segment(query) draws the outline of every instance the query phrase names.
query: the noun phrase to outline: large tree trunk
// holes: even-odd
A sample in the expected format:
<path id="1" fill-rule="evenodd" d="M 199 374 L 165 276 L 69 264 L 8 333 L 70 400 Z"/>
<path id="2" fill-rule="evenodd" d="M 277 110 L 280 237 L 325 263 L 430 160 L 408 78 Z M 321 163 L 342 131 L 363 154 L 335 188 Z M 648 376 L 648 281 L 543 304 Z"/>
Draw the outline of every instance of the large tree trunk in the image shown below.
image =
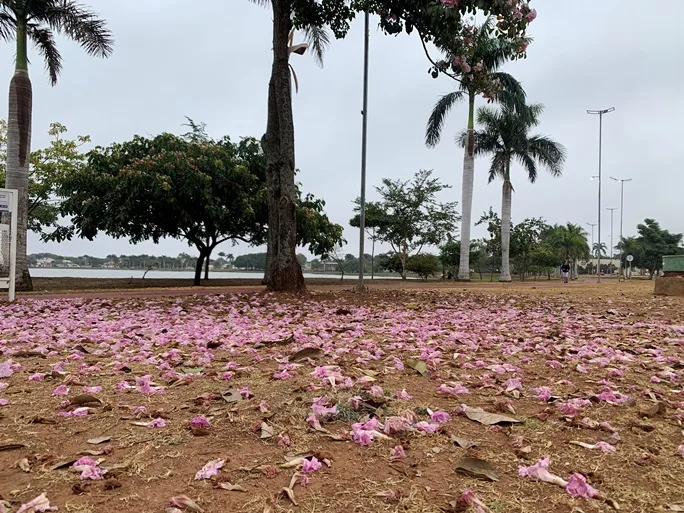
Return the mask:
<path id="1" fill-rule="evenodd" d="M 8 119 L 7 150 L 6 188 L 18 190 L 17 235 L 16 262 L 16 291 L 29 291 L 33 289 L 28 267 L 27 250 L 28 206 L 28 191 L 32 112 L 32 87 L 28 72 L 26 49 L 27 40 L 25 26 L 17 25 L 17 51 L 16 70 L 10 82 Z"/>
<path id="2" fill-rule="evenodd" d="M 205 259 L 204 270 L 205 275 L 204 276 L 205 281 L 208 281 L 209 277 L 209 269 L 211 253 L 212 249 L 209 249 Z"/>
<path id="3" fill-rule="evenodd" d="M 473 193 L 474 185 L 474 151 L 475 147 L 474 124 L 474 104 L 475 98 L 474 94 L 469 94 L 469 116 L 467 130 L 467 143 L 464 156 L 464 161 L 462 183 L 462 214 L 460 240 L 460 259 L 458 276 L 458 280 L 463 281 L 470 281 L 470 265 L 469 261 L 470 251 L 470 237 Z"/>
<path id="4" fill-rule="evenodd" d="M 273 12 L 273 61 L 268 98 L 268 119 L 264 144 L 267 161 L 268 204 L 269 210 L 269 232 L 273 232 L 269 290 L 293 292 L 305 291 L 305 287 L 302 269 L 296 258 L 296 200 L 294 174 L 295 166 L 294 132 L 291 97 L 291 80 L 288 62 L 288 40 L 291 23 L 291 0 L 272 0 Z"/>
<path id="5" fill-rule="evenodd" d="M 501 237 L 501 272 L 499 281 L 506 282 L 511 282 L 509 257 L 510 249 L 510 237 L 511 215 L 512 191 L 512 186 L 509 180 L 505 179 L 503 184 L 502 197 L 502 214 Z"/>

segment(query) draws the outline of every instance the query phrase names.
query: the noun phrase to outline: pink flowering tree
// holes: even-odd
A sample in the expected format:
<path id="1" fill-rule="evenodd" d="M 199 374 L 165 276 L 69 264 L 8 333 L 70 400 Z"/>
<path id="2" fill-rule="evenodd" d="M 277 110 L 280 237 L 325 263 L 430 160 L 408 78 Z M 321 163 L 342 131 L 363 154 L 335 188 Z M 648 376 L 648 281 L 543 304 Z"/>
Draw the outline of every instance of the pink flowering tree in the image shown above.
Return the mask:
<path id="1" fill-rule="evenodd" d="M 467 142 L 464 155 L 462 189 L 462 214 L 460 236 L 460 249 L 458 279 L 464 281 L 470 281 L 470 231 L 472 223 L 472 205 L 474 182 L 475 149 L 474 124 L 475 101 L 477 96 L 482 95 L 489 101 L 500 98 L 503 94 L 522 104 L 525 98 L 524 90 L 518 81 L 508 73 L 498 71 L 499 67 L 506 61 L 524 52 L 529 42 L 527 38 L 510 40 L 495 36 L 496 20 L 490 16 L 481 26 L 465 25 L 461 55 L 451 56 L 445 50 L 446 58 L 434 63 L 431 69 L 434 78 L 444 74 L 456 81 L 458 89 L 441 97 L 434 106 L 426 127 L 426 144 L 430 147 L 437 145 L 440 140 L 446 118 L 453 106 L 459 101 L 468 99 Z"/>
<path id="2" fill-rule="evenodd" d="M 417 31 L 423 43 L 432 42 L 440 48 L 444 48 L 454 58 L 463 54 L 465 29 L 464 14 L 479 9 L 498 18 L 495 27 L 497 37 L 523 37 L 528 23 L 533 16 L 527 0 L 326 0 L 252 0 L 271 8 L 273 20 L 273 61 L 268 96 L 267 128 L 262 142 L 267 159 L 268 202 L 269 208 L 269 241 L 271 254 L 269 290 L 295 292 L 305 290 L 302 271 L 296 257 L 295 158 L 294 129 L 292 110 L 291 77 L 289 65 L 290 34 L 292 29 L 322 30 L 329 27 L 336 38 L 346 37 L 351 21 L 358 12 L 378 12 L 381 16 L 380 26 L 388 34 Z"/>

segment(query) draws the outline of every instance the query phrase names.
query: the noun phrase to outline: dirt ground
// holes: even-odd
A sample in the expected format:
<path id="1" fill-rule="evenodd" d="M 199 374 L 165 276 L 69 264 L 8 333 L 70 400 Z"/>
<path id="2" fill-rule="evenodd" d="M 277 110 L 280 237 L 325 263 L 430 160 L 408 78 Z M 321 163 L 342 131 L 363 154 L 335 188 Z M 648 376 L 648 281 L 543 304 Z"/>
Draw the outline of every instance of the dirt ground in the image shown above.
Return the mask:
<path id="1" fill-rule="evenodd" d="M 655 297 L 650 282 L 486 284 L 471 285 L 402 283 L 384 280 L 363 295 L 350 293 L 353 284 L 310 283 L 311 296 L 292 298 L 254 292 L 207 291 L 200 295 L 173 297 L 178 291 L 144 297 L 69 297 L 35 296 L 0 307 L 0 499 L 11 513 L 41 494 L 62 511 L 81 513 L 128 512 L 399 512 L 482 511 L 498 513 L 627 511 L 631 512 L 684 511 L 684 392 L 684 298 Z M 550 457 L 548 470 L 566 481 L 579 474 L 601 494 L 591 499 L 574 497 L 560 486 L 520 475 L 520 468 Z M 224 462 L 217 476 L 195 480 L 197 472 L 212 459 Z M 210 427 L 190 429 L 191 421 L 202 415 Z M 482 505 L 458 498 L 471 489 Z M 508 417 L 502 420 L 472 411 L 473 407 Z M 94 461 L 73 469 L 74 460 L 87 455 Z M 303 471 L 310 482 L 291 484 Z"/>

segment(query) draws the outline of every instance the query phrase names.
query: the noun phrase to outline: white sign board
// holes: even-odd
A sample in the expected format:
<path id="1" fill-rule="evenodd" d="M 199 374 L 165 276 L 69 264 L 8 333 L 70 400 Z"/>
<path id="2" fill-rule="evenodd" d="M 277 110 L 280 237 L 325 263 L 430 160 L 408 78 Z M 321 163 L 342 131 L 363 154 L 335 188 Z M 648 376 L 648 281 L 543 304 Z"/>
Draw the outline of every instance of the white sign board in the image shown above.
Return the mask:
<path id="1" fill-rule="evenodd" d="M 632 262 L 634 259 L 633 255 L 628 255 L 626 258 L 626 259 L 628 262 Z"/>
<path id="2" fill-rule="evenodd" d="M 0 191 L 0 212 L 10 212 L 11 210 L 11 193 L 2 191 Z"/>

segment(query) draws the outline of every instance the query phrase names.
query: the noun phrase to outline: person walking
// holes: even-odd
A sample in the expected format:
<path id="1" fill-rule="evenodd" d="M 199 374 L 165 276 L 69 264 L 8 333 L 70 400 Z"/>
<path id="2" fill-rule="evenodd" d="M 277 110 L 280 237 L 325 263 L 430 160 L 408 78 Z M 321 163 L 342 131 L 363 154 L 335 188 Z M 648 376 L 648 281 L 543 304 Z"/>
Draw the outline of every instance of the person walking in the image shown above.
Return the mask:
<path id="1" fill-rule="evenodd" d="M 569 261 L 565 260 L 560 269 L 561 271 L 561 275 L 563 279 L 563 282 L 567 284 L 568 282 L 568 278 L 571 267 Z"/>

